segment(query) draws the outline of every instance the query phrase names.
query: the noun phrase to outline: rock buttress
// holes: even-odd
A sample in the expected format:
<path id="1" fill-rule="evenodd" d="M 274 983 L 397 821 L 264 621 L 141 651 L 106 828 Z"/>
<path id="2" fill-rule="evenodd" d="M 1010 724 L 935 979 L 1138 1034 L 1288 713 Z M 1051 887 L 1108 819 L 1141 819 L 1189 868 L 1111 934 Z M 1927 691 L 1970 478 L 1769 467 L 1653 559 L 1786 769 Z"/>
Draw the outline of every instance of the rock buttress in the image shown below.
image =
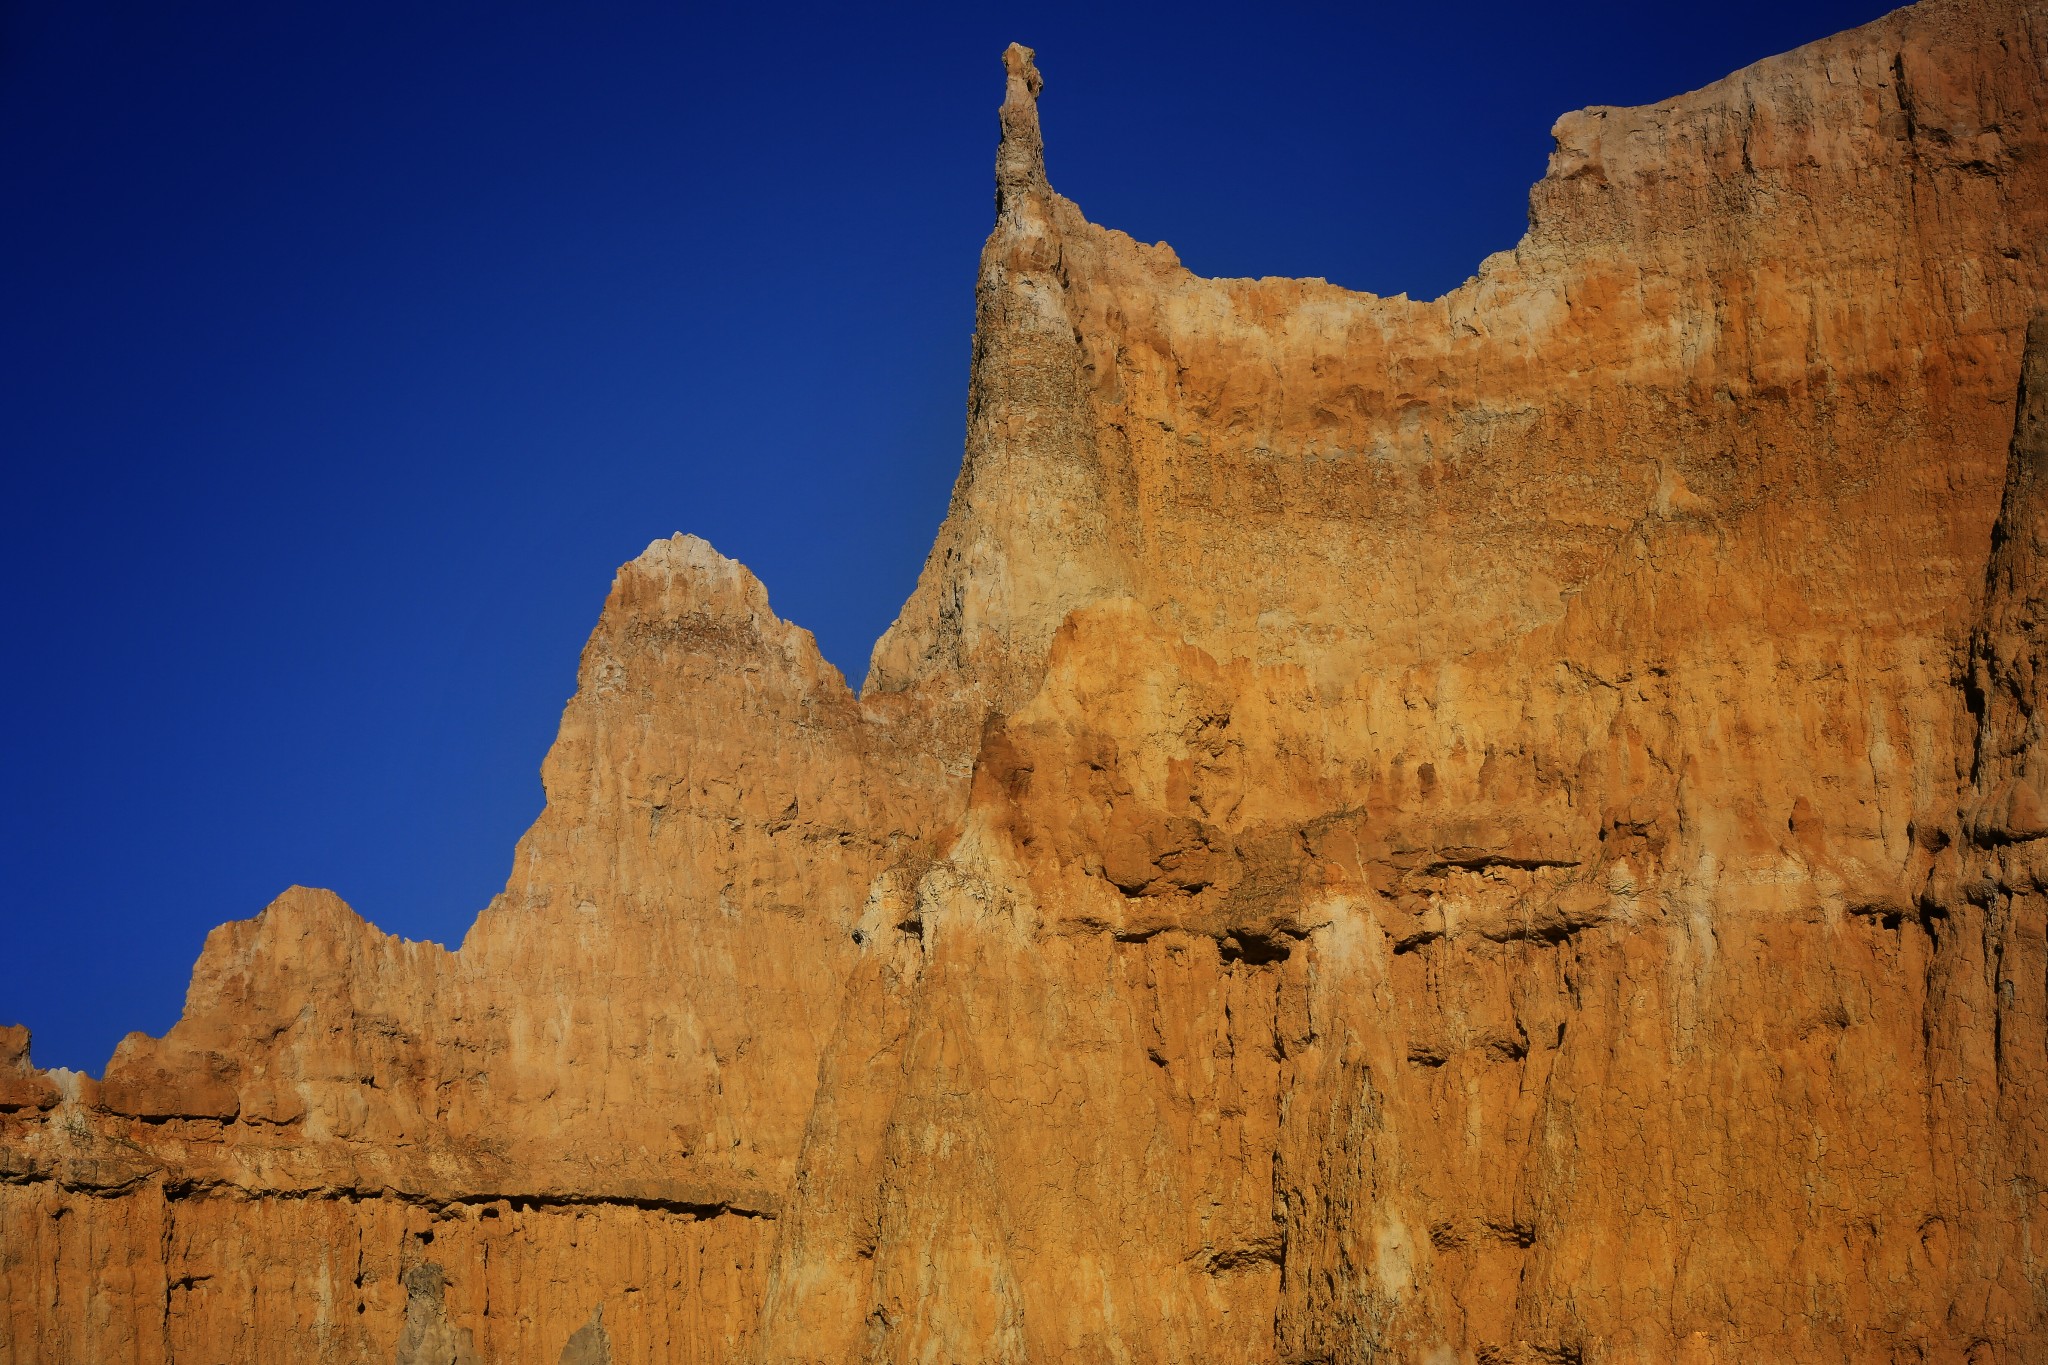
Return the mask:
<path id="1" fill-rule="evenodd" d="M 456 952 L 379 933 L 329 892 L 292 889 L 256 918 L 214 931 L 196 969 L 184 1016 L 164 1039 L 125 1039 L 102 1080 L 10 1081 L 0 1128 L 0 1361 L 388 1360 L 462 1341 L 478 1361 L 556 1360 L 599 1307 L 612 1358 L 726 1361 L 751 1338 L 773 1229 L 808 1116 L 820 1048 L 836 1024 L 856 916 L 874 875 L 916 852 L 946 782 L 901 752 L 917 718 L 869 719 L 806 633 L 777 619 L 754 576 L 692 537 L 660 541 L 618 573 L 543 774 L 549 806 L 517 849 L 511 879 Z"/>

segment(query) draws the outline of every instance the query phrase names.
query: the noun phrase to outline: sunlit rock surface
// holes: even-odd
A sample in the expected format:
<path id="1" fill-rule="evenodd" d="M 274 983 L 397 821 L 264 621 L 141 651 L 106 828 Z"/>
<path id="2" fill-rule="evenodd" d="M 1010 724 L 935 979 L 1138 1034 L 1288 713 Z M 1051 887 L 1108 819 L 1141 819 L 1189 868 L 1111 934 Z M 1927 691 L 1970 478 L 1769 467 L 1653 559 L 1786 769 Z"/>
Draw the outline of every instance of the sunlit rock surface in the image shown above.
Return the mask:
<path id="1" fill-rule="evenodd" d="M 1032 53 L 1008 52 L 995 228 L 982 259 L 965 465 L 924 575 L 856 697 L 745 569 L 685 536 L 621 568 L 544 771 L 549 805 L 459 951 L 387 937 L 327 893 L 300 889 L 210 937 L 172 1033 L 124 1041 L 102 1079 L 30 1069 L 22 1030 L 0 1031 L 0 1362 L 1313 1361 L 1317 1362 L 2048 1360 L 2048 323 L 2027 331 L 2048 290 L 2048 10 L 2037 0 L 1932 0 L 1660 105 L 1566 115 L 1524 239 L 1442 300 L 1377 299 L 1313 281 L 1197 279 L 1171 253 L 1092 224 L 1047 185 Z"/>

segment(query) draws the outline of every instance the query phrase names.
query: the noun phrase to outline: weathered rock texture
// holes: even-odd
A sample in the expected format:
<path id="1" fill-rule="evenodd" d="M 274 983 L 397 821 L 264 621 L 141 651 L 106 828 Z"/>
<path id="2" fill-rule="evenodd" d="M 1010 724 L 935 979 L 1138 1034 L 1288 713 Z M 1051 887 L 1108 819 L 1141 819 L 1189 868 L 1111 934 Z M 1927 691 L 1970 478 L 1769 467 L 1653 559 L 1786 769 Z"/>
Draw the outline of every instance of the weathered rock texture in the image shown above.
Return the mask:
<path id="1" fill-rule="evenodd" d="M 29 1070 L 21 1031 L 0 1034 L 0 1361 L 2029 1361 L 2048 1359 L 2048 339 L 2048 151 L 2048 12 L 2038 0 L 1932 0 L 1661 105 L 1567 115 L 1523 241 L 1440 301 L 1373 298 L 1314 281 L 1197 279 L 1169 251 L 1090 224 L 1046 184 L 1031 53 L 1008 52 L 995 229 L 982 260 L 965 466 L 925 573 L 856 698 L 746 571 L 690 538 L 659 542 L 619 573 L 545 771 L 549 806 L 459 952 L 383 936 L 327 893 L 299 890 L 210 938 L 172 1033 L 124 1041 L 102 1080 Z"/>

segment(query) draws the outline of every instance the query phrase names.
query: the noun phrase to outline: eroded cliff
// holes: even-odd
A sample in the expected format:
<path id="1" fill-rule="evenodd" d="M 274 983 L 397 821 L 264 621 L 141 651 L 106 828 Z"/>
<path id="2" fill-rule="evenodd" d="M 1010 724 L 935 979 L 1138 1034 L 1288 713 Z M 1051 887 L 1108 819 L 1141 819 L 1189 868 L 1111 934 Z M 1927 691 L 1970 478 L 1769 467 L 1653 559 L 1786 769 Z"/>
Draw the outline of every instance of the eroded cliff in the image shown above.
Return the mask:
<path id="1" fill-rule="evenodd" d="M 19 1030 L 0 1037 L 0 1361 L 1171 1361 L 2028 1360 L 2048 1355 L 2048 751 L 2043 748 L 2048 472 L 2048 257 L 2048 14 L 2036 0 L 1931 0 L 1660 105 L 1567 115 L 1523 241 L 1442 300 L 1375 299 L 1314 281 L 1197 279 L 1169 251 L 1091 224 L 1047 184 L 1032 54 L 1010 49 L 993 231 L 982 260 L 965 463 L 931 560 L 856 698 L 745 570 L 689 537 L 659 542 L 618 574 L 545 771 L 549 806 L 459 952 L 383 936 L 328 893 L 300 890 L 210 937 L 177 1028 L 124 1042 L 102 1080 L 30 1071 Z"/>

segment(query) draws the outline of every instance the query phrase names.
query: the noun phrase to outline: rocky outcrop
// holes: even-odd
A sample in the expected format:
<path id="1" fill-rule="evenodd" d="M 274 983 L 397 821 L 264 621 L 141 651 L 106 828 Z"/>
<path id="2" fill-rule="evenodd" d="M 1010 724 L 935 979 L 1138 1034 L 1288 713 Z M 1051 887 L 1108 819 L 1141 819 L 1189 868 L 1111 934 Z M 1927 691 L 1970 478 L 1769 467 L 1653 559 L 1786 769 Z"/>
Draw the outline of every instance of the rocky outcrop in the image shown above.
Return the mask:
<path id="1" fill-rule="evenodd" d="M 478 1360 L 554 1359 L 601 1302 L 612 1350 L 626 1360 L 693 1341 L 678 1359 L 722 1360 L 752 1332 L 766 1257 L 806 1122 L 819 1051 L 837 1019 L 836 985 L 857 952 L 845 928 L 882 868 L 912 857 L 946 784 L 917 756 L 920 720 L 865 714 L 806 634 L 774 618 L 758 581 L 696 539 L 660 541 L 619 573 L 544 773 L 550 805 L 518 848 L 512 881 L 456 952 L 379 934 L 328 892 L 292 889 L 256 918 L 210 935 L 180 1022 L 164 1039 L 127 1038 L 99 1084 L 75 1077 L 76 1101 L 12 1120 L 0 1148 L 0 1249 L 8 1292 L 0 1332 L 19 1360 L 239 1358 L 392 1359 L 402 1331 L 438 1350 L 441 1318 L 470 1337 Z M 420 1289 L 418 1266 L 432 1263 L 435 1292 Z"/>
<path id="2" fill-rule="evenodd" d="M 328 893 L 300 890 L 210 937 L 176 1028 L 124 1042 L 101 1080 L 28 1069 L 24 1034 L 0 1035 L 0 1361 L 347 1360 L 2020 1361 L 2048 1355 L 2048 762 L 2041 743 L 2048 430 L 2048 249 L 2048 17 L 2035 0 L 1931 0 L 1658 106 L 1567 115 L 1523 241 L 1439 301 L 1374 298 L 1313 281 L 1197 279 L 1169 251 L 1091 224 L 1048 184 L 1032 53 L 1008 52 L 994 230 L 981 261 L 966 454 L 946 525 L 857 698 L 745 570 L 689 537 L 659 542 L 619 572 L 544 772 L 549 806 L 459 951 L 383 936 Z"/>

